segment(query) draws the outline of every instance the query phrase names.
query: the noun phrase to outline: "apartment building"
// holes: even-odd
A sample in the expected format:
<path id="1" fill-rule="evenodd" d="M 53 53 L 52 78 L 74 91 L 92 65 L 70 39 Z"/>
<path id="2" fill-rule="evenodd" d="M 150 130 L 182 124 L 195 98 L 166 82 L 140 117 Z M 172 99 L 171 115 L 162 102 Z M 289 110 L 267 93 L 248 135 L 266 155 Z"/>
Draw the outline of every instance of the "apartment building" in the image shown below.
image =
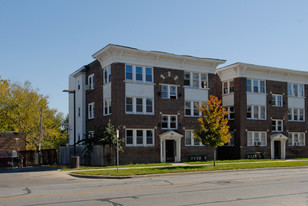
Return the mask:
<path id="1" fill-rule="evenodd" d="M 77 141 L 83 138 L 84 134 L 104 125 L 110 120 L 116 127 L 120 126 L 120 138 L 124 139 L 123 146 L 124 152 L 120 152 L 120 163 L 171 162 L 212 159 L 214 154 L 212 148 L 204 146 L 193 138 L 193 131 L 197 124 L 197 119 L 201 114 L 197 108 L 202 102 L 206 103 L 210 95 L 215 95 L 222 99 L 223 105 L 229 112 L 228 117 L 232 137 L 230 143 L 218 148 L 218 159 L 260 158 L 283 158 L 308 157 L 308 152 L 305 139 L 308 129 L 306 113 L 308 89 L 308 72 L 299 71 L 241 63 L 237 63 L 217 69 L 219 65 L 225 63 L 225 60 L 178 55 L 155 51 L 146 51 L 133 48 L 110 44 L 93 55 L 94 61 L 71 74 L 69 80 L 69 89 L 74 90 L 76 103 L 74 113 L 74 95 L 70 95 L 69 104 L 69 143 L 73 146 L 75 129 Z M 74 128 L 74 114 L 76 118 L 76 128 Z"/>
<path id="2" fill-rule="evenodd" d="M 308 129 L 306 108 L 308 103 L 307 100 L 308 90 L 307 86 L 308 80 L 308 72 L 299 71 L 270 67 L 241 63 L 236 63 L 216 70 L 219 76 L 221 96 L 223 104 L 229 111 L 229 119 L 230 131 L 234 135 L 234 140 L 229 147 L 220 148 L 219 153 L 220 157 L 233 159 L 244 158 L 258 158 L 257 156 L 264 158 L 280 159 L 300 157 L 308 157 L 308 151 L 305 141 Z"/>
<path id="3" fill-rule="evenodd" d="M 212 156 L 212 149 L 204 146 L 195 140 L 192 133 L 197 123 L 197 119 L 201 114 L 197 108 L 202 102 L 206 103 L 210 95 L 217 95 L 217 83 L 216 68 L 226 61 L 220 59 L 202 58 L 152 51 L 147 51 L 116 45 L 109 44 L 93 55 L 94 61 L 70 75 L 69 84 L 69 90 L 75 90 L 76 103 L 75 107 L 76 123 L 76 133 L 77 141 L 83 138 L 83 134 L 93 130 L 95 126 L 106 125 L 110 118 L 113 125 L 120 126 L 120 137 L 125 139 L 123 146 L 124 152 L 120 152 L 120 163 L 161 162 L 178 162 L 196 159 L 203 160 Z M 74 95 L 70 95 L 70 103 L 69 117 L 71 129 L 69 133 L 71 146 L 73 144 L 74 118 Z"/>

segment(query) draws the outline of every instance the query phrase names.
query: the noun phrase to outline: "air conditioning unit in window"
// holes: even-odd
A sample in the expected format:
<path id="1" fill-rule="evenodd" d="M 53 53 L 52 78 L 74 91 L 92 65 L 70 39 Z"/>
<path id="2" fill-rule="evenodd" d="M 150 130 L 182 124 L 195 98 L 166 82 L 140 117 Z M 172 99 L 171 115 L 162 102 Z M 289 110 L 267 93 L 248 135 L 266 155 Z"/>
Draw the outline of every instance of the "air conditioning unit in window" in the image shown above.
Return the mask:
<path id="1" fill-rule="evenodd" d="M 261 142 L 254 142 L 254 145 L 257 146 L 261 146 Z"/>

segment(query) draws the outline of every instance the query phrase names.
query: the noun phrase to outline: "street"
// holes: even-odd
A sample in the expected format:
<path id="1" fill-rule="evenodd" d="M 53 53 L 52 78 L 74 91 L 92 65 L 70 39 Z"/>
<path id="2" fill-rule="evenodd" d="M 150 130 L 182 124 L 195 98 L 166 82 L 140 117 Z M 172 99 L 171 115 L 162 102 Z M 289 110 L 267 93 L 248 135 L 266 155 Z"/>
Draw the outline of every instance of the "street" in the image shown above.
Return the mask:
<path id="1" fill-rule="evenodd" d="M 9 173 L 0 173 L 0 206 L 36 205 L 34 206 L 46 205 L 50 206 L 57 205 L 85 205 L 89 206 L 94 205 L 111 205 L 115 206 L 128 205 L 177 205 L 181 206 L 192 205 L 234 205 L 238 206 L 245 205 L 294 205 L 298 206 L 303 205 L 308 205 L 308 168 L 300 168 L 288 169 L 281 169 L 244 171 L 211 172 L 207 173 L 185 174 L 144 177 L 125 179 L 87 179 L 71 177 L 65 172 L 55 171 L 33 172 Z"/>

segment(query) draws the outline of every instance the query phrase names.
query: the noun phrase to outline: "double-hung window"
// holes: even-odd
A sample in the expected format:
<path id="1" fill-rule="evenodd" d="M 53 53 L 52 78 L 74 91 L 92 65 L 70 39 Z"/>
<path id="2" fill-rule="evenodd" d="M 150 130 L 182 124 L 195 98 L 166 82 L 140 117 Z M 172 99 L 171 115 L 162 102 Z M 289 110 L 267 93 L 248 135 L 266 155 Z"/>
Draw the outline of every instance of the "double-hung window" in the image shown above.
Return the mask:
<path id="1" fill-rule="evenodd" d="M 196 101 L 185 101 L 185 116 L 192 116 L 197 117 L 201 116 L 201 109 L 200 111 L 201 105 L 203 103 Z"/>
<path id="2" fill-rule="evenodd" d="M 222 82 L 223 94 L 229 94 L 234 92 L 234 80 L 228 80 L 230 81 L 226 81 Z"/>
<path id="3" fill-rule="evenodd" d="M 267 144 L 267 134 L 268 133 L 264 132 L 248 131 L 247 134 L 247 146 L 266 146 Z"/>
<path id="4" fill-rule="evenodd" d="M 93 90 L 94 88 L 94 74 L 92 74 L 88 76 L 88 85 L 89 89 Z"/>
<path id="5" fill-rule="evenodd" d="M 207 79 L 207 75 L 206 73 L 188 72 L 184 72 L 184 86 L 196 88 L 203 88 L 201 89 L 207 88 L 208 81 Z"/>
<path id="6" fill-rule="evenodd" d="M 104 116 L 111 115 L 111 98 L 105 98 L 104 103 Z"/>
<path id="7" fill-rule="evenodd" d="M 288 85 L 288 96 L 300 97 L 304 97 L 304 85 L 300 84 L 296 84 L 290 83 Z"/>
<path id="8" fill-rule="evenodd" d="M 126 97 L 125 107 L 126 109 L 126 113 L 129 114 L 153 114 L 153 100 L 152 98 L 138 97 Z"/>
<path id="9" fill-rule="evenodd" d="M 162 129 L 177 129 L 177 115 L 162 115 Z"/>
<path id="10" fill-rule="evenodd" d="M 265 82 L 264 80 L 248 79 L 246 81 L 246 90 L 247 92 L 258 93 L 265 93 L 266 88 L 265 87 Z"/>
<path id="11" fill-rule="evenodd" d="M 131 81 L 135 82 L 152 83 L 153 81 L 153 68 L 144 66 L 128 65 L 129 64 L 125 65 L 125 79 Z"/>
<path id="12" fill-rule="evenodd" d="M 193 130 L 185 130 L 185 146 L 203 146 L 202 142 L 197 139 L 194 138 L 194 135 Z"/>
<path id="13" fill-rule="evenodd" d="M 305 146 L 305 133 L 301 132 L 292 132 L 288 133 L 288 146 Z"/>
<path id="14" fill-rule="evenodd" d="M 154 146 L 154 130 L 152 129 L 127 129 L 126 131 L 125 140 L 126 146 Z"/>
<path id="15" fill-rule="evenodd" d="M 304 109 L 300 108 L 288 108 L 288 120 L 291 121 L 304 121 Z"/>
<path id="16" fill-rule="evenodd" d="M 272 105 L 276 107 L 282 107 L 283 105 L 283 96 L 281 95 L 276 94 L 272 94 Z"/>
<path id="17" fill-rule="evenodd" d="M 247 119 L 256 119 L 265 120 L 266 118 L 266 111 L 265 106 L 249 105 L 247 107 Z"/>
<path id="18" fill-rule="evenodd" d="M 109 66 L 105 68 L 103 73 L 104 79 L 104 84 L 107 84 L 111 82 L 111 66 Z"/>
<path id="19" fill-rule="evenodd" d="M 164 99 L 177 99 L 177 86 L 173 85 L 161 85 L 161 97 Z"/>
<path id="20" fill-rule="evenodd" d="M 272 123 L 272 132 L 283 132 L 283 120 L 274 120 L 273 118 Z"/>
<path id="21" fill-rule="evenodd" d="M 93 119 L 94 117 L 94 102 L 90 103 L 88 105 L 88 119 Z"/>
<path id="22" fill-rule="evenodd" d="M 229 106 L 227 107 L 226 108 L 227 112 L 228 110 L 228 117 L 227 115 L 228 120 L 233 120 L 234 118 L 234 106 Z"/>

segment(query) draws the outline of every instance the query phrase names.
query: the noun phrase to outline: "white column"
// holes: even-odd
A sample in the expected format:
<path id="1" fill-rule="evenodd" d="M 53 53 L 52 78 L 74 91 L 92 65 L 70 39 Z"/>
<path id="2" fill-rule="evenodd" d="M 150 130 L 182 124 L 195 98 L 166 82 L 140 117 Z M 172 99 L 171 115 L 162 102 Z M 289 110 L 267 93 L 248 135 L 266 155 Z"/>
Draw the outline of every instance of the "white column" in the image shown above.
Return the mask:
<path id="1" fill-rule="evenodd" d="M 286 142 L 287 141 L 283 140 L 281 142 L 281 159 L 285 159 L 286 147 Z"/>

